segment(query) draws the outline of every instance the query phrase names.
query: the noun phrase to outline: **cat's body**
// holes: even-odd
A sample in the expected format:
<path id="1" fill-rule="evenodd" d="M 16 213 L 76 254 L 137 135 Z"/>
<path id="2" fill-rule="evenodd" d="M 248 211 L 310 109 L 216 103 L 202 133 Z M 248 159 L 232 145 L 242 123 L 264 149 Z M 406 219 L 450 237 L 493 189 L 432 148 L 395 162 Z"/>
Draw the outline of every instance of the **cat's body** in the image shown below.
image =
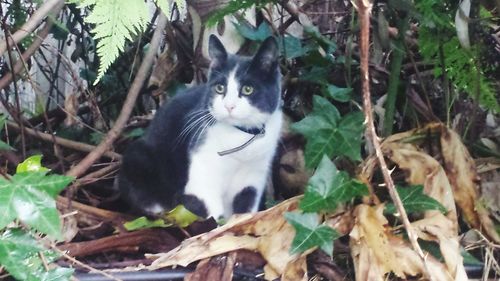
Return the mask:
<path id="1" fill-rule="evenodd" d="M 125 199 L 138 209 L 150 214 L 157 214 L 169 209 L 180 203 L 200 216 L 227 217 L 234 213 L 253 212 L 257 210 L 259 202 L 264 190 L 271 163 L 279 137 L 282 119 L 280 105 L 280 76 L 277 61 L 277 47 L 275 41 L 271 38 L 265 41 L 254 58 L 250 58 L 228 55 L 218 39 L 212 35 L 209 48 L 212 61 L 207 83 L 178 94 L 165 106 L 161 107 L 156 114 L 145 136 L 131 145 L 125 154 L 118 180 L 118 185 Z"/>

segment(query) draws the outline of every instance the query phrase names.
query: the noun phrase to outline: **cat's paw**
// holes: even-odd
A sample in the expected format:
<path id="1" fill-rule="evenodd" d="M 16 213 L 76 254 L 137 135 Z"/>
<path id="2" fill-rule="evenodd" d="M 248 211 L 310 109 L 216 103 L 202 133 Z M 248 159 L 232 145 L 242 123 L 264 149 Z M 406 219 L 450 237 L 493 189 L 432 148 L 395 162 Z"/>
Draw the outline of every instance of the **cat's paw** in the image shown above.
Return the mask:
<path id="1" fill-rule="evenodd" d="M 195 196 L 195 195 L 186 194 L 182 196 L 181 202 L 184 206 L 187 209 L 196 215 L 203 218 L 207 218 L 208 216 L 208 212 L 205 204 L 204 201 Z"/>

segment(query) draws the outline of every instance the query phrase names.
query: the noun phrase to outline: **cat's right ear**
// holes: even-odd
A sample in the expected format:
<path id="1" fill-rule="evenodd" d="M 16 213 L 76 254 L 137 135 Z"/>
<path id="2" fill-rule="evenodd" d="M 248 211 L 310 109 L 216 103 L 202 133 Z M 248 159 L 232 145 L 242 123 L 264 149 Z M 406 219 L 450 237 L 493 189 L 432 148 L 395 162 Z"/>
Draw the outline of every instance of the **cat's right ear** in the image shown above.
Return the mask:
<path id="1" fill-rule="evenodd" d="M 223 45 L 220 40 L 216 36 L 212 34 L 209 38 L 209 42 L 208 51 L 212 64 L 219 64 L 227 59 L 227 53 Z"/>

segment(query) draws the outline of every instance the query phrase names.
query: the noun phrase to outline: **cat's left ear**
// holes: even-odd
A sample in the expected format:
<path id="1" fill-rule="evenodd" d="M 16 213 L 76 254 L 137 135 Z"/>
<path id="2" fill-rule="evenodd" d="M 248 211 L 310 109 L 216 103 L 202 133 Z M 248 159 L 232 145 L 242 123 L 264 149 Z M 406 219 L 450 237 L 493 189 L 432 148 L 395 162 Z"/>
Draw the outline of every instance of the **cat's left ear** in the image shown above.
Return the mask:
<path id="1" fill-rule="evenodd" d="M 216 36 L 212 34 L 209 38 L 209 43 L 208 50 L 210 58 L 211 59 L 213 64 L 219 64 L 227 59 L 227 52 L 224 47 L 221 41 Z"/>
<path id="2" fill-rule="evenodd" d="M 278 61 L 279 51 L 277 43 L 275 37 L 268 37 L 262 44 L 256 54 L 252 60 L 252 67 L 257 67 L 259 70 L 267 72 L 271 71 L 276 65 Z"/>

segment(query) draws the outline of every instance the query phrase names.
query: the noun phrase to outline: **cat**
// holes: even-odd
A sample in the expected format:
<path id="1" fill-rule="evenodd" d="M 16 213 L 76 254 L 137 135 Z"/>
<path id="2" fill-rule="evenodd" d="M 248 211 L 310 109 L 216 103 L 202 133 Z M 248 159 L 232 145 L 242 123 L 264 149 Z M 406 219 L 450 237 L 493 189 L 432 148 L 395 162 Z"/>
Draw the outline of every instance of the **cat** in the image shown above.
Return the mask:
<path id="1" fill-rule="evenodd" d="M 200 217 L 227 218 L 235 213 L 257 212 L 265 188 L 272 160 L 279 140 L 282 123 L 281 98 L 281 77 L 278 60 L 279 50 L 275 39 L 271 36 L 263 42 L 253 57 L 245 57 L 227 53 L 223 45 L 215 35 L 209 37 L 209 56 L 211 60 L 207 83 L 193 87 L 176 94 L 168 103 L 159 108 L 144 136 L 130 145 L 124 154 L 122 165 L 117 180 L 118 187 L 124 199 L 136 209 L 149 215 L 158 215 L 180 204 Z"/>

